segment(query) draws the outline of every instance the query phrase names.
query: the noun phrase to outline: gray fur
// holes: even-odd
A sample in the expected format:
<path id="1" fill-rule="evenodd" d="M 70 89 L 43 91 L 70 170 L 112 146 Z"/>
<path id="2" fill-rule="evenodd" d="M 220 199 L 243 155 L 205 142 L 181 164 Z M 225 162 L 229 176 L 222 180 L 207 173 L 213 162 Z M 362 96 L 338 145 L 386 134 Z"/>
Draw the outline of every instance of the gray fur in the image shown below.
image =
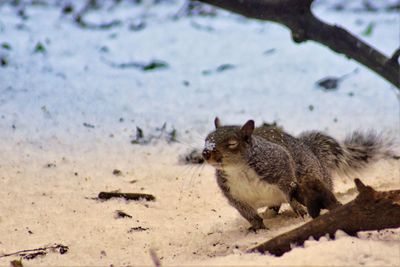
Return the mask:
<path id="1" fill-rule="evenodd" d="M 341 144 L 331 137 L 319 132 L 311 132 L 305 133 L 296 138 L 275 127 L 265 126 L 254 128 L 254 121 L 249 121 L 243 126 L 221 126 L 219 119 L 215 131 L 209 134 L 206 139 L 206 147 L 203 154 L 207 156 L 206 160 L 217 168 L 216 175 L 218 185 L 226 198 L 252 226 L 252 230 L 266 228 L 252 203 L 246 202 L 246 198 L 240 199 L 232 194 L 232 189 L 228 186 L 241 186 L 234 183 L 229 183 L 230 179 L 235 179 L 226 170 L 234 168 L 239 173 L 245 173 L 244 181 L 250 180 L 245 186 L 256 186 L 248 192 L 264 192 L 259 190 L 259 186 L 263 187 L 276 186 L 277 190 L 286 196 L 286 200 L 297 214 L 303 216 L 305 212 L 302 205 L 306 205 L 309 212 L 313 217 L 319 216 L 320 209 L 325 208 L 329 209 L 337 207 L 340 203 L 336 199 L 332 192 L 332 171 L 338 170 L 345 171 L 362 168 L 370 162 L 378 158 L 389 154 L 388 147 L 378 135 L 370 133 L 364 135 L 358 132 L 353 133 Z M 258 182 L 251 180 L 246 173 L 249 168 L 256 173 Z M 236 193 L 241 188 L 234 188 Z"/>
<path id="2" fill-rule="evenodd" d="M 347 136 L 342 144 L 338 143 L 335 139 L 319 132 L 312 132 L 304 133 L 298 138 L 309 147 L 319 159 L 322 165 L 330 172 L 335 171 L 344 174 L 348 174 L 366 167 L 370 163 L 376 161 L 382 158 L 386 158 L 394 156 L 392 149 L 394 142 L 389 137 L 385 137 L 373 131 L 365 132 L 355 131 Z"/>

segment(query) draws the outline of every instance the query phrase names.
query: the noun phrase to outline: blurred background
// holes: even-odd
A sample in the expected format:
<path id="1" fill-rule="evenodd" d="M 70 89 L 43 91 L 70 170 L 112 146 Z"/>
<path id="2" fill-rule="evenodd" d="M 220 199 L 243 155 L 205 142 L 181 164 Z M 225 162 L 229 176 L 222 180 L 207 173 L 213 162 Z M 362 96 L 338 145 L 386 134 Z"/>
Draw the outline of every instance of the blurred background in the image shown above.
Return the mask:
<path id="1" fill-rule="evenodd" d="M 280 24 L 249 19 L 197 2 L 178 0 L 94 0 L 84 1 L 64 0 L 44 1 L 2 0 L 0 6 L 0 124 L 3 143 L 20 138 L 34 143 L 43 140 L 67 143 L 97 139 L 106 140 L 110 137 L 125 142 L 162 136 L 169 140 L 178 138 L 192 140 L 202 139 L 211 128 L 214 117 L 219 116 L 224 123 L 239 124 L 253 117 L 259 125 L 263 122 L 277 123 L 293 134 L 312 129 L 323 130 L 340 137 L 350 130 L 360 128 L 399 129 L 399 104 L 395 88 L 379 76 L 355 61 L 338 54 L 315 42 L 293 43 L 289 30 Z M 399 16 L 400 0 L 379 1 L 361 0 L 354 1 L 321 0 L 313 2 L 312 11 L 324 22 L 340 25 L 388 56 L 399 47 Z M 332 89 L 322 86 L 320 82 L 327 79 L 336 81 Z"/>

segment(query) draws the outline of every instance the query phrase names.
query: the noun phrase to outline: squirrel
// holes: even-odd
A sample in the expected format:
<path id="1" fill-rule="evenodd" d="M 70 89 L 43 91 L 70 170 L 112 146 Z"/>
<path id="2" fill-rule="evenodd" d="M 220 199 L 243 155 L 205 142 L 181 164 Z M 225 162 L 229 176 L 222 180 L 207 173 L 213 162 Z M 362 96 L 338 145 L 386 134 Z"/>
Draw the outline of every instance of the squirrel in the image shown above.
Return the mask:
<path id="1" fill-rule="evenodd" d="M 321 209 L 333 209 L 341 205 L 333 193 L 333 185 L 332 178 L 333 172 L 346 173 L 363 168 L 369 163 L 382 157 L 394 155 L 390 149 L 392 143 L 384 142 L 383 138 L 373 132 L 366 133 L 354 132 L 347 137 L 344 142 L 340 143 L 330 136 L 317 131 L 305 132 L 295 137 L 272 125 L 265 125 L 256 128 L 253 120 L 249 120 L 242 126 L 222 126 L 218 117 L 214 119 L 215 130 L 206 136 L 205 145 L 202 155 L 206 162 L 216 169 L 217 184 L 228 201 L 251 225 L 250 230 L 266 229 L 262 217 L 257 213 L 257 209 L 263 207 L 273 208 L 276 212 L 282 203 L 288 203 L 295 213 L 303 217 L 308 213 L 312 218 L 319 216 Z"/>

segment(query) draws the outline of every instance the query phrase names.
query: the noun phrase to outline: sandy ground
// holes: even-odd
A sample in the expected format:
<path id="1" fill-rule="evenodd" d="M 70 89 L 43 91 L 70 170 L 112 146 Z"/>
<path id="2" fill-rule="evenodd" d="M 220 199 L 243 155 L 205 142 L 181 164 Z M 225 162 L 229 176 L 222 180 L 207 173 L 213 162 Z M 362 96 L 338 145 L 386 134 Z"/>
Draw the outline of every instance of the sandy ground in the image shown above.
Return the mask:
<path id="1" fill-rule="evenodd" d="M 1 181 L 3 186 L 1 207 L 1 248 L 4 253 L 56 243 L 68 245 L 70 249 L 66 255 L 52 253 L 25 263 L 34 265 L 103 266 L 152 265 L 148 250 L 153 249 L 165 265 L 267 265 L 359 265 L 365 263 L 369 265 L 397 265 L 400 255 L 399 236 L 400 230 L 385 231 L 360 239 L 341 234 L 336 241 L 309 241 L 304 248 L 297 248 L 281 257 L 243 254 L 247 248 L 304 223 L 302 219 L 296 218 L 288 209 L 276 217 L 267 218 L 265 222 L 271 229 L 254 234 L 247 231 L 248 223 L 229 206 L 218 190 L 211 167 L 180 165 L 175 156 L 186 150 L 186 146 L 161 144 L 150 147 L 128 146 L 123 147 L 107 146 L 103 144 L 95 151 L 64 150 L 58 153 L 42 149 L 21 151 L 17 158 L 2 156 L 2 172 Z M 398 187 L 399 162 L 380 162 L 362 175 L 364 182 L 382 190 Z M 157 198 L 155 202 L 141 202 L 118 200 L 101 201 L 92 199 L 101 191 L 120 190 L 124 192 L 142 192 L 154 194 Z M 348 201 L 354 197 L 354 187 L 350 179 L 336 179 L 336 190 L 341 201 Z M 133 217 L 129 218 L 115 219 L 115 210 L 122 210 Z M 112 175 L 114 168 L 123 171 L 121 176 Z M 12 258 L 3 258 L 0 263 L 5 264 Z M 48 167 L 47 163 L 53 163 L 55 167 Z M 140 227 L 145 231 L 130 229 Z"/>
<path id="2" fill-rule="evenodd" d="M 314 43 L 294 45 L 285 29 L 275 24 L 250 21 L 225 13 L 213 18 L 192 17 L 176 20 L 170 19 L 182 3 L 175 3 L 147 9 L 130 9 L 126 6 L 112 11 L 112 15 L 118 17 L 147 11 L 146 29 L 136 32 L 129 31 L 127 24 L 108 31 L 91 31 L 78 28 L 55 7 L 27 7 L 28 20 L 21 20 L 12 7 L 0 6 L 0 44 L 9 43 L 12 50 L 1 48 L 0 53 L 9 59 L 9 66 L 0 69 L 0 254 L 60 243 L 69 247 L 69 251 L 62 255 L 52 252 L 29 261 L 23 260 L 24 266 L 133 266 L 154 264 L 148 252 L 152 249 L 164 265 L 237 265 L 400 266 L 400 229 L 363 233 L 357 238 L 338 232 L 336 240 L 309 241 L 281 257 L 243 253 L 249 247 L 305 223 L 287 209 L 275 217 L 265 213 L 265 223 L 271 228 L 254 234 L 247 231 L 248 224 L 224 199 L 216 185 L 213 170 L 210 166 L 181 164 L 179 157 L 194 148 L 201 148 L 206 133 L 212 130 L 212 121 L 217 114 L 226 123 L 242 123 L 251 117 L 259 124 L 263 121 L 276 121 L 292 134 L 307 130 L 323 130 L 340 139 L 355 129 L 377 129 L 399 138 L 399 106 L 395 91 L 390 85 L 368 70 Z M 332 11 L 326 1 L 321 3 L 316 12 L 332 23 L 341 23 L 388 55 L 398 46 L 398 15 L 391 13 L 343 13 Z M 400 188 L 400 162 L 382 160 L 355 176 L 379 190 Z M 104 63 L 104 59 L 120 62 L 164 60 L 170 64 L 167 69 L 147 73 L 134 69 L 115 69 Z M 156 196 L 155 202 L 116 200 L 100 201 L 95 199 L 99 191 L 148 192 Z M 343 81 L 338 91 L 324 92 L 315 87 L 315 81 L 328 75 L 339 76 L 355 70 L 359 71 Z M 345 203 L 355 197 L 353 177 L 335 178 L 335 193 Z M 136 137 L 136 127 L 143 129 L 145 138 L 156 137 L 148 144 L 130 144 Z M 213 70 L 228 62 L 236 67 L 219 74 L 204 75 L 204 70 Z M 375 24 L 373 35 L 362 37 L 362 33 L 371 21 Z M 179 142 L 167 143 L 167 136 L 175 128 Z M 32 52 L 39 41 L 47 48 L 45 53 Z M 0 266 L 6 266 L 17 257 L 1 257 Z M 125 212 L 133 218 L 115 218 L 117 209 Z M 88 17 L 94 21 L 104 19 L 101 15 L 92 14 Z M 121 170 L 122 175 L 113 175 L 115 169 Z M 165 131 L 156 130 L 165 123 Z M 271 55 L 265 52 L 275 48 Z"/>

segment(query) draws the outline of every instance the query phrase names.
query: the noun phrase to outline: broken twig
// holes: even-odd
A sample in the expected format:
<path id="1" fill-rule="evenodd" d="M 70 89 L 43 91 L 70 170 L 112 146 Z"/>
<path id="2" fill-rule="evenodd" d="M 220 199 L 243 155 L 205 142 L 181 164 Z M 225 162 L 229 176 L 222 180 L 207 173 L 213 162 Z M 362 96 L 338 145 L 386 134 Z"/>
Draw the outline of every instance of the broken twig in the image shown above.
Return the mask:
<path id="1" fill-rule="evenodd" d="M 116 219 L 125 218 L 132 218 L 132 216 L 121 210 L 116 210 L 115 213 L 115 217 Z"/>
<path id="2" fill-rule="evenodd" d="M 61 254 L 64 254 L 68 252 L 69 248 L 70 247 L 60 244 L 56 244 L 48 246 L 34 249 L 31 249 L 23 250 L 11 253 L 5 254 L 0 255 L 0 258 L 12 256 L 18 256 L 24 259 L 28 260 L 36 258 L 38 256 L 43 256 L 47 254 L 49 252 L 57 252 Z"/>
<path id="3" fill-rule="evenodd" d="M 380 230 L 388 228 L 395 228 L 400 227 L 400 190 L 384 191 L 375 191 L 372 187 L 364 185 L 359 179 L 355 179 L 355 183 L 359 194 L 354 200 L 327 213 L 318 217 L 307 223 L 295 229 L 278 236 L 249 250 L 249 252 L 259 252 L 263 253 L 268 252 L 274 255 L 279 256 L 291 250 L 294 245 L 301 245 L 311 237 L 317 240 L 328 233 L 332 238 L 337 230 L 341 230 L 350 235 L 354 235 L 360 231 Z"/>
<path id="4" fill-rule="evenodd" d="M 143 199 L 147 201 L 154 201 L 155 199 L 155 197 L 154 196 L 150 194 L 138 193 L 130 193 L 110 192 L 100 192 L 98 196 L 99 199 L 107 200 L 113 198 L 124 198 L 127 200 L 141 200 Z"/>

